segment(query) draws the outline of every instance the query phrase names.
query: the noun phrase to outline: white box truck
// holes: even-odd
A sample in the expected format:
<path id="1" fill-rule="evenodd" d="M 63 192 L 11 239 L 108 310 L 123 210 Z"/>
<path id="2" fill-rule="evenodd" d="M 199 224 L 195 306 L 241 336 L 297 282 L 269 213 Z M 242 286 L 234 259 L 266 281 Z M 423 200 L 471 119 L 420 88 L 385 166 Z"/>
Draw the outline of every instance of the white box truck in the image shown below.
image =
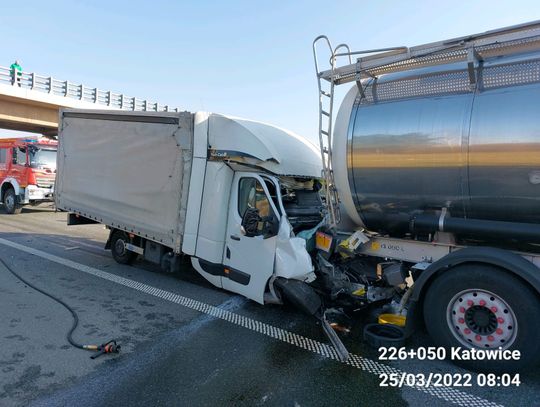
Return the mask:
<path id="1" fill-rule="evenodd" d="M 58 208 L 69 212 L 69 224 L 99 222 L 111 228 L 107 246 L 117 262 L 127 264 L 140 255 L 167 268 L 174 267 L 180 254 L 190 256 L 194 268 L 214 285 L 243 295 L 260 303 L 280 301 L 272 287 L 276 279 L 294 280 L 298 283 L 315 279 L 311 258 L 305 249 L 305 240 L 294 236 L 294 232 L 315 226 L 322 220 L 322 204 L 319 192 L 320 187 L 321 161 L 318 149 L 304 139 L 288 131 L 262 123 L 215 114 L 202 113 L 164 113 L 70 110 L 60 112 L 59 145 L 56 202 Z"/>

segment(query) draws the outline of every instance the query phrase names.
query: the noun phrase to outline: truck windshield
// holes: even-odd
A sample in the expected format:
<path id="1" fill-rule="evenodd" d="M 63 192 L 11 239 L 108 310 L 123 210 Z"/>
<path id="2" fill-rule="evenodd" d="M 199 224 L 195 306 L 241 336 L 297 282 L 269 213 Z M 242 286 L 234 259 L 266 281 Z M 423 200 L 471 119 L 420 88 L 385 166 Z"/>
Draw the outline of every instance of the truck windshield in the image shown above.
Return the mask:
<path id="1" fill-rule="evenodd" d="M 56 159 L 57 149 L 44 149 L 35 147 L 29 149 L 29 155 L 30 167 L 35 168 L 45 168 L 56 169 Z"/>

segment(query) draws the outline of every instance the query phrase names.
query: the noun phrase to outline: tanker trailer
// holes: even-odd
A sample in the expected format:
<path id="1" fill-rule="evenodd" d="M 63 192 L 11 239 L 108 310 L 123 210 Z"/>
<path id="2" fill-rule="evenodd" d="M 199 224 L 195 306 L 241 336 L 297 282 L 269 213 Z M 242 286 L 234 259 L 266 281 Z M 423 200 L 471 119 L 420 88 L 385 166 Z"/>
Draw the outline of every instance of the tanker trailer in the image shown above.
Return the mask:
<path id="1" fill-rule="evenodd" d="M 327 293 L 326 304 L 334 304 L 350 315 L 355 310 L 378 305 L 389 312 L 407 315 L 407 329 L 422 321 L 436 345 L 449 349 L 520 351 L 520 360 L 460 361 L 468 368 L 488 370 L 511 371 L 540 362 L 540 123 L 540 21 L 469 36 L 419 46 L 352 52 L 343 44 L 334 49 L 326 37 L 319 36 L 313 43 L 320 98 L 320 137 L 326 193 L 327 223 L 317 233 L 315 257 L 322 291 Z M 334 88 L 342 84 L 353 84 L 341 103 L 333 124 Z M 320 70 L 316 51 L 322 40 L 330 47 L 330 68 Z"/>

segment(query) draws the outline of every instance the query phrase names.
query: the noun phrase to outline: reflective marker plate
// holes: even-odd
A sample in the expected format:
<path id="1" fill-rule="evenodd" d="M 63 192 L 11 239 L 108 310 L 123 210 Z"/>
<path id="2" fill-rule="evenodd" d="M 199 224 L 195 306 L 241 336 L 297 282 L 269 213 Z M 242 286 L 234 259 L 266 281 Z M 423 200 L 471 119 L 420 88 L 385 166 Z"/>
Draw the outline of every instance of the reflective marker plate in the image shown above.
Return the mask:
<path id="1" fill-rule="evenodd" d="M 322 250 L 329 253 L 332 242 L 333 237 L 322 232 L 316 232 L 316 248 L 320 250 Z"/>

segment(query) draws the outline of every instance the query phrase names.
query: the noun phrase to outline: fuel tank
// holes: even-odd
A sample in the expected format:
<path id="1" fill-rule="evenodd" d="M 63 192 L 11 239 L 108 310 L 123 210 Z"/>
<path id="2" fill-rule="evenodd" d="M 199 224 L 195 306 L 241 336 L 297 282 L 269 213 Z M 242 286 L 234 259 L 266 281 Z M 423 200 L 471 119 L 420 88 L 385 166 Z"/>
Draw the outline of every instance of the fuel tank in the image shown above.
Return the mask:
<path id="1" fill-rule="evenodd" d="M 439 214 L 444 208 L 451 217 L 540 224 L 540 50 L 517 55 L 494 58 L 479 63 L 475 69 L 476 82 L 471 82 L 466 63 L 457 63 L 390 74 L 362 82 L 363 93 L 356 85 L 349 90 L 341 105 L 335 122 L 333 148 L 333 165 L 336 182 L 344 212 L 358 225 L 377 231 L 393 232 L 393 219 L 411 217 L 421 214 Z"/>

